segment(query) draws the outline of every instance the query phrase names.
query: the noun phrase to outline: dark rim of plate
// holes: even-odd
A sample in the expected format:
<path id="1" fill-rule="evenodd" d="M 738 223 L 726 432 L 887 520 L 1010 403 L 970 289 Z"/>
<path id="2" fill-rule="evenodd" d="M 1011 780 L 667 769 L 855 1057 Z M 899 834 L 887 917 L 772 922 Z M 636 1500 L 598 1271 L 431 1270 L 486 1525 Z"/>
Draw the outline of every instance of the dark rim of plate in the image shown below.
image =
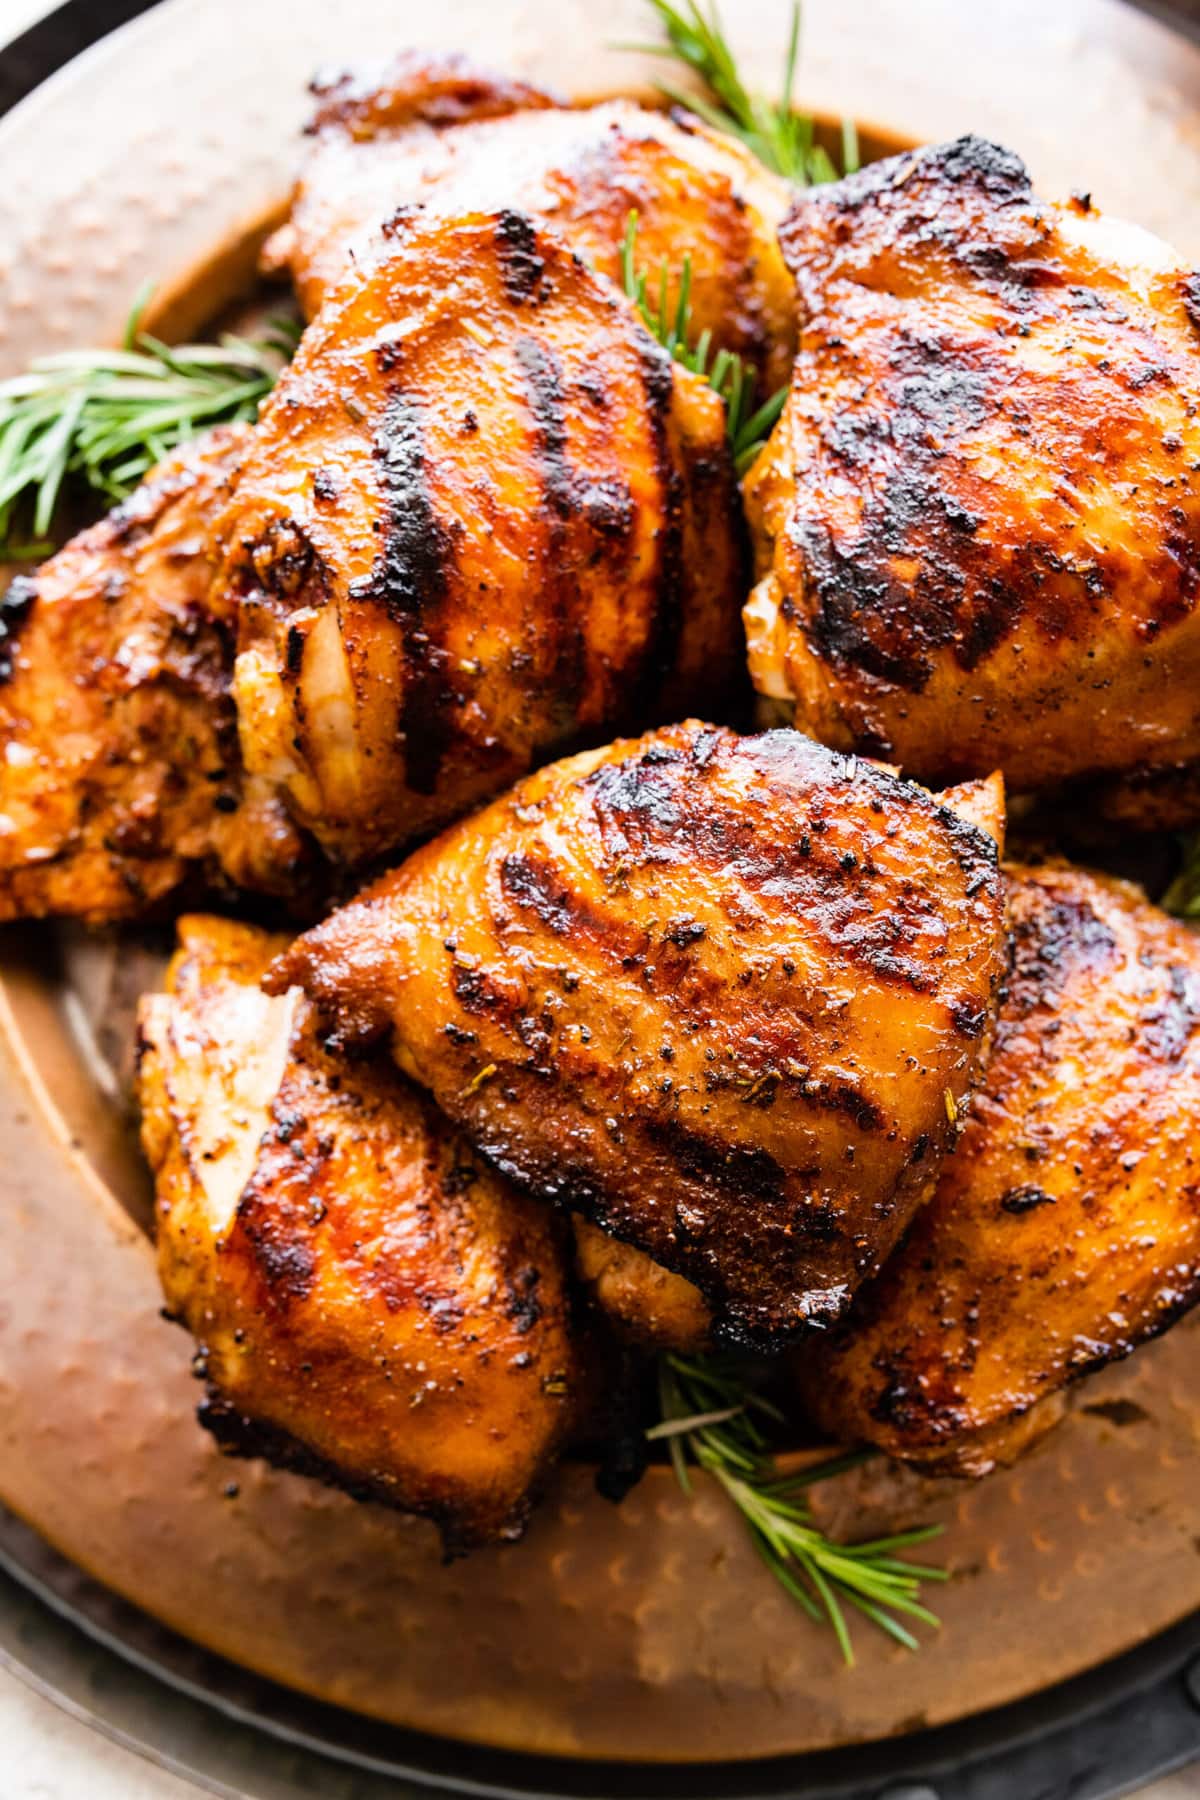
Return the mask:
<path id="1" fill-rule="evenodd" d="M 155 1762 L 234 1800 L 280 1800 L 301 1792 L 331 1800 L 384 1800 L 384 1796 L 450 1794 L 553 1800 L 645 1800 L 976 1800 L 1109 1800 L 1200 1755 L 1200 1614 L 1114 1661 L 1025 1701 L 931 1731 L 809 1756 L 701 1766 L 592 1763 L 495 1751 L 380 1724 L 292 1692 L 200 1649 L 88 1578 L 0 1508 L 0 1662 L 80 1719 Z M 67 0 L 0 49 L 0 117 L 75 56 L 152 7 L 158 0 Z M 1146 0 L 1146 9 L 1189 36 L 1200 37 L 1200 0 Z"/>

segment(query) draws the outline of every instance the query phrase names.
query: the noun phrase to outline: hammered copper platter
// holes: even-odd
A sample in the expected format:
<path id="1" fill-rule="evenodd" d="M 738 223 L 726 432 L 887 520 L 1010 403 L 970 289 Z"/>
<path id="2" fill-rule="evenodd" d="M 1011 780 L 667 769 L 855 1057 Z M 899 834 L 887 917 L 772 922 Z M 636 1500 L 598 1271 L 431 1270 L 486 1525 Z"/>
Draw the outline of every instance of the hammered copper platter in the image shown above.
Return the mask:
<path id="1" fill-rule="evenodd" d="M 131 993 L 156 965 L 140 937 L 93 944 L 30 930 L 0 942 L 0 1136 L 5 1156 L 0 1225 L 0 1498 L 88 1571 L 186 1635 L 281 1682 L 386 1720 L 486 1744 L 583 1756 L 681 1760 L 764 1756 L 869 1740 L 991 1707 L 1089 1667 L 1200 1608 L 1200 1325 L 1196 1321 L 1082 1391 L 1076 1413 L 1017 1470 L 972 1488 L 905 1480 L 818 1498 L 843 1514 L 946 1522 L 943 1557 L 961 1576 L 938 1598 L 944 1626 L 916 1658 L 860 1632 L 858 1669 L 843 1670 L 831 1637 L 813 1632 L 772 1585 L 713 1491 L 687 1502 L 659 1469 L 618 1509 L 596 1498 L 586 1466 L 565 1467 L 524 1544 L 442 1568 L 432 1530 L 252 1465 L 222 1461 L 193 1422 L 188 1340 L 162 1321 L 145 1224 L 146 1187 L 117 1093 Z M 58 75 L 0 127 L 0 160 L 22 173 L 0 193 L 0 370 L 8 374 L 37 349 L 114 337 L 143 278 L 161 278 L 171 320 L 185 330 L 245 275 L 257 224 L 278 206 L 311 68 L 408 42 L 461 47 L 574 92 L 641 85 L 653 67 L 603 47 L 646 31 L 637 0 L 599 15 L 576 0 L 459 4 L 439 18 L 415 6 L 346 0 L 336 11 L 297 0 L 170 0 Z M 1011 140 L 1048 188 L 1089 187 L 1101 203 L 1160 229 L 1200 257 L 1200 54 L 1111 0 L 969 8 L 943 0 L 809 0 L 802 98 L 829 115 L 848 110 L 889 136 L 934 137 L 972 126 Z M 728 12 L 750 72 L 769 84 L 785 28 L 784 5 L 757 0 Z M 210 278 L 199 288 L 188 272 L 207 259 Z"/>

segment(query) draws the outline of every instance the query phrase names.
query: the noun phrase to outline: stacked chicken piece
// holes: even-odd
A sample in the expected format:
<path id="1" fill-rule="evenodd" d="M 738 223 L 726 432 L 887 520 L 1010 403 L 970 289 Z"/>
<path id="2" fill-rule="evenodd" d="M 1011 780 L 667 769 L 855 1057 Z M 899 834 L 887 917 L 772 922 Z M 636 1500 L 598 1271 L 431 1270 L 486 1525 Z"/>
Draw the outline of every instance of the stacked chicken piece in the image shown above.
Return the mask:
<path id="1" fill-rule="evenodd" d="M 223 919 L 186 916 L 165 991 L 143 1004 L 141 1095 L 167 1303 L 199 1339 L 217 1436 L 437 1519 L 452 1548 L 518 1534 L 543 1474 L 567 1443 L 600 1432 L 618 1350 L 732 1343 L 780 1357 L 798 1401 L 829 1432 L 935 1468 L 979 1473 L 1028 1442 L 1068 1381 L 1161 1331 L 1200 1295 L 1200 947 L 1133 888 L 1060 864 L 1004 868 L 1004 775 L 1021 791 L 1086 783 L 1187 801 L 1200 724 L 1196 679 L 1198 290 L 1163 247 L 1072 206 L 1039 203 L 1014 157 L 972 139 L 882 164 L 831 188 L 797 196 L 698 121 L 617 102 L 580 109 L 449 62 L 401 58 L 379 79 L 326 85 L 290 220 L 267 253 L 292 275 L 311 323 L 260 420 L 178 454 L 128 503 L 10 591 L 0 619 L 0 911 L 127 920 L 213 887 L 276 897 L 309 918 L 347 883 L 399 862 L 295 941 Z M 746 611 L 753 684 L 789 725 L 746 736 L 745 538 L 721 399 L 652 337 L 618 279 L 632 210 L 646 259 L 691 267 L 691 318 L 775 385 L 797 361 L 786 411 L 745 485 L 759 578 Z"/>

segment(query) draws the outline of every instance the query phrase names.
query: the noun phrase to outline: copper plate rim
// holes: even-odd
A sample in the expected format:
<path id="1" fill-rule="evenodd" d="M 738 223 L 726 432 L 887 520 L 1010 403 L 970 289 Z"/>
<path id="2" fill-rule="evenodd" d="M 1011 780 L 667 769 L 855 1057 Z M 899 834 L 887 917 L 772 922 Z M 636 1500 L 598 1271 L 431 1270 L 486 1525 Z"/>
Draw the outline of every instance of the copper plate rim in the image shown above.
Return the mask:
<path id="1" fill-rule="evenodd" d="M 370 1721 L 319 1701 L 315 1710 L 292 1691 L 200 1649 L 78 1571 L 0 1507 L 0 1573 L 66 1625 L 144 1677 L 155 1714 L 164 1688 L 197 1709 L 201 1744 L 171 1711 L 148 1742 L 145 1709 L 138 1708 L 141 1730 L 93 1709 L 84 1690 L 67 1696 L 24 1637 L 17 1655 L 0 1639 L 0 1665 L 118 1743 L 213 1792 L 240 1800 L 247 1792 L 238 1750 L 221 1764 L 240 1785 L 228 1787 L 211 1762 L 206 1723 L 213 1710 L 252 1738 L 254 1761 L 262 1759 L 260 1737 L 364 1774 L 421 1783 L 429 1793 L 448 1792 L 499 1800 L 608 1800 L 613 1765 L 490 1750 Z M 622 1800 L 788 1800 L 802 1771 L 805 1800 L 864 1800 L 888 1783 L 937 1775 L 939 1800 L 1010 1800 L 1014 1792 L 1042 1791 L 1045 1778 L 1080 1756 L 1092 1773 L 1073 1777 L 1072 1800 L 1090 1800 L 1169 1773 L 1192 1759 L 1200 1747 L 1200 1612 L 1142 1645 L 1054 1687 L 929 1732 L 809 1755 L 709 1765 L 699 1786 L 695 1765 L 622 1764 Z M 1140 1753 L 1130 1760 L 1134 1716 L 1141 1733 Z M 319 1769 L 305 1764 L 315 1794 L 322 1794 Z M 377 1800 L 374 1786 L 355 1790 L 355 1800 Z M 1106 1754 L 1096 1742 L 1101 1729 L 1114 1741 Z"/>

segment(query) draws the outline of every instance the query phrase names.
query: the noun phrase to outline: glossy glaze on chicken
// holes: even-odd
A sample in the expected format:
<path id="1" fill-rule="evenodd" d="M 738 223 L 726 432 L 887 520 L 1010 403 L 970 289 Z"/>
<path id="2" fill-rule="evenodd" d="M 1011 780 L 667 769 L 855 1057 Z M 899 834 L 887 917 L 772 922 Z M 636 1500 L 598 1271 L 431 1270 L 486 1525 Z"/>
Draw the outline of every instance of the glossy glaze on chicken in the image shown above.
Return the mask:
<path id="1" fill-rule="evenodd" d="M 221 531 L 232 548 L 218 587 L 240 624 L 235 689 L 243 757 L 337 862 L 359 864 L 448 822 L 563 748 L 608 734 L 617 723 L 671 715 L 730 689 L 738 664 L 741 540 L 721 400 L 651 339 L 627 301 L 528 216 L 506 211 L 450 220 L 410 213 L 393 224 L 386 253 L 321 312 L 269 401 Z"/>
<path id="2" fill-rule="evenodd" d="M 780 423 L 745 488 L 760 580 L 746 612 L 753 680 L 762 695 L 795 707 L 795 723 L 835 747 L 886 756 L 920 779 L 943 783 L 1000 768 L 1015 792 L 1086 776 L 1189 760 L 1200 753 L 1200 475 L 1200 281 L 1156 238 L 1103 216 L 1084 198 L 1057 205 L 1038 200 L 1017 157 L 975 137 L 897 157 L 798 198 L 780 237 L 796 279 L 803 333 L 790 398 Z"/>
<path id="3" fill-rule="evenodd" d="M 461 59 L 409 51 L 376 74 L 343 76 L 317 86 L 318 108 L 289 220 L 267 247 L 267 266 L 288 269 L 310 318 L 353 268 L 369 262 L 382 243 L 381 227 L 401 208 L 418 204 L 444 214 L 512 209 L 536 216 L 598 273 L 621 284 L 621 252 L 631 212 L 637 212 L 637 265 L 649 272 L 657 301 L 660 267 L 668 269 L 668 305 L 674 308 L 685 261 L 689 264 L 693 336 L 709 330 L 717 344 L 746 357 L 762 376 L 764 395 L 787 383 L 794 346 L 794 295 L 776 234 L 793 194 L 790 188 L 738 144 L 680 110 L 670 117 L 625 99 L 571 108 L 544 91 L 477 70 Z"/>
<path id="4" fill-rule="evenodd" d="M 249 428 L 223 428 L 174 454 L 147 478 L 130 500 L 67 544 L 32 576 L 12 583 L 0 609 L 0 919 L 70 913 L 94 922 L 142 916 L 188 878 L 298 895 L 310 879 L 305 841 L 274 793 L 243 777 L 231 694 L 232 636 L 209 602 L 217 547 L 211 525 L 249 449 Z"/>
<path id="5" fill-rule="evenodd" d="M 700 1287 L 726 1336 L 768 1344 L 840 1315 L 859 1282 L 877 1268 L 931 1185 L 977 1071 L 1006 950 L 995 841 L 923 790 L 785 731 L 750 739 L 692 722 L 548 767 L 434 843 L 296 943 L 269 974 L 274 991 L 301 982 L 344 1043 L 390 1037 L 398 1058 L 500 1168 L 538 1194 L 579 1211 Z"/>
<path id="6" fill-rule="evenodd" d="M 200 1416 L 227 1446 L 328 1477 L 354 1491 L 436 1519 L 450 1549 L 520 1534 L 539 1481 L 581 1416 L 587 1391 L 582 1337 L 568 1295 L 568 1252 L 563 1222 L 513 1189 L 478 1159 L 425 1098 L 390 1066 L 348 1064 L 325 1049 L 308 1005 L 297 992 L 273 1000 L 259 991 L 259 976 L 284 940 L 218 918 L 185 918 L 166 993 L 147 997 L 141 1013 L 143 1139 L 157 1182 L 159 1269 L 168 1306 L 194 1333 L 210 1394 Z"/>
<path id="7" fill-rule="evenodd" d="M 1200 938 L 1156 909 L 1133 887 L 1065 866 L 1016 869 L 1010 878 L 1014 963 L 996 1025 L 995 1043 L 959 1146 L 901 1249 L 857 1305 L 831 1348 L 797 1360 L 801 1389 L 820 1421 L 841 1440 L 876 1443 L 890 1454 L 947 1472 L 979 1474 L 1019 1453 L 1039 1426 L 1038 1410 L 1067 1383 L 1127 1353 L 1166 1328 L 1200 1297 Z"/>

